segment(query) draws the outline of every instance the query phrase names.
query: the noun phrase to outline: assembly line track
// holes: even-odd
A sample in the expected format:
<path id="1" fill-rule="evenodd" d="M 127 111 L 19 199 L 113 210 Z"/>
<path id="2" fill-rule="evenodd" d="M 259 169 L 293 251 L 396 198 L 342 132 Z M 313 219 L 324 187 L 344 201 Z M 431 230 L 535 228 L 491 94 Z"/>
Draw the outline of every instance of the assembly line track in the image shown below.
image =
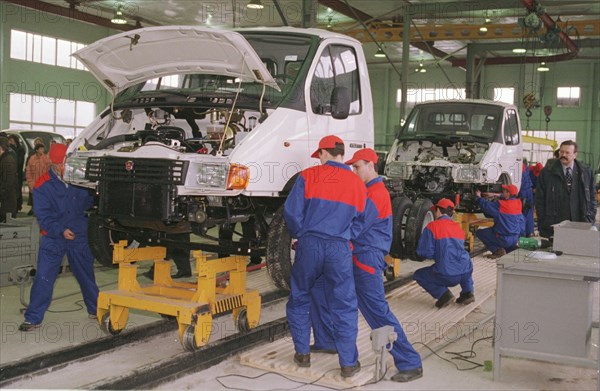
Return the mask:
<path id="1" fill-rule="evenodd" d="M 215 365 L 233 355 L 264 342 L 273 341 L 287 335 L 287 321 L 285 317 L 262 325 L 244 334 L 235 334 L 212 343 L 194 352 L 185 352 L 173 359 L 139 368 L 130 374 L 115 378 L 108 378 L 98 384 L 86 385 L 90 389 L 147 389 L 157 385 Z M 0 367 L 0 389 L 6 388 L 11 384 L 21 379 L 53 372 L 75 362 L 84 362 L 123 346 L 143 341 L 161 334 L 177 330 L 177 323 L 165 320 L 127 330 L 119 335 L 106 337 L 46 354 L 35 356 Z M 277 303 L 288 295 L 287 291 L 280 290 L 262 294 L 263 306 Z M 384 283 L 386 292 L 393 290 L 411 281 L 412 275 Z"/>

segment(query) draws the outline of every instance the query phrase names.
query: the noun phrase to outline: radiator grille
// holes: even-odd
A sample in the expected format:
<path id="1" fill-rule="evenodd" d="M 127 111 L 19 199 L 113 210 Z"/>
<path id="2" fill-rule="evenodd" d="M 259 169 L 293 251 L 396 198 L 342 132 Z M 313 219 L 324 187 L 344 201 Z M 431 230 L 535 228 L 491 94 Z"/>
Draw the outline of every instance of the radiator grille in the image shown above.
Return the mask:
<path id="1" fill-rule="evenodd" d="M 93 181 L 103 181 L 152 184 L 157 185 L 163 184 L 180 185 L 184 183 L 188 167 L 188 162 L 168 159 L 150 159 L 138 158 L 130 159 L 118 157 L 92 157 L 87 160 L 86 179 Z"/>

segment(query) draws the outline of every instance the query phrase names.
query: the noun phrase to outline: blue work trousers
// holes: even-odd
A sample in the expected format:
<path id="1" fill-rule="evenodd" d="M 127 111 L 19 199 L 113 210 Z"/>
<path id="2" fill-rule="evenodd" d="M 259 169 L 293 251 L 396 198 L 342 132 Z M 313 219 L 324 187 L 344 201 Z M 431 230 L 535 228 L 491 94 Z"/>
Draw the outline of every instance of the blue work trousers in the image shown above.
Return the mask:
<path id="1" fill-rule="evenodd" d="M 25 313 L 25 321 L 34 324 L 39 324 L 43 321 L 44 315 L 51 303 L 54 285 L 58 275 L 64 255 L 67 254 L 70 269 L 79 284 L 88 314 L 96 314 L 99 289 L 96 284 L 93 265 L 94 259 L 86 242 L 72 242 L 62 239 L 53 239 L 43 236 L 41 242 L 38 257 L 37 269 L 30 295 L 30 302 Z"/>
<path id="2" fill-rule="evenodd" d="M 358 307 L 372 330 L 388 325 L 394 327 L 397 337 L 390 352 L 393 357 L 395 365 L 398 370 L 411 370 L 422 366 L 420 355 L 415 350 L 408 340 L 401 325 L 389 306 L 385 296 L 383 281 L 383 271 L 387 267 L 381 251 L 373 251 L 354 255 L 353 259 L 354 267 L 353 271 L 358 301 Z M 326 305 L 327 294 L 320 279 L 313 290 L 313 300 L 311 308 L 311 315 L 315 344 L 317 348 L 331 349 L 335 348 L 331 331 L 333 323 L 329 314 L 329 310 Z"/>
<path id="3" fill-rule="evenodd" d="M 310 350 L 310 329 L 311 292 L 320 277 L 327 292 L 326 300 L 331 312 L 335 347 L 338 352 L 340 366 L 355 366 L 359 355 L 356 344 L 358 329 L 358 309 L 352 267 L 351 252 L 348 241 L 329 240 L 311 235 L 305 235 L 298 240 L 295 260 L 292 267 L 291 278 L 291 291 L 286 308 L 287 318 L 296 352 L 302 354 L 308 354 Z"/>
<path id="4" fill-rule="evenodd" d="M 461 294 L 470 292 L 474 294 L 474 289 L 472 277 L 472 271 L 458 275 L 444 275 L 437 272 L 433 265 L 428 267 L 422 268 L 414 272 L 413 279 L 431 295 L 436 299 L 440 299 L 441 297 L 449 288 L 460 284 L 461 288 Z"/>
<path id="5" fill-rule="evenodd" d="M 476 236 L 480 239 L 488 250 L 494 253 L 500 248 L 504 248 L 508 252 L 512 251 L 518 242 L 519 234 L 508 236 L 501 236 L 495 233 L 492 228 L 485 228 L 483 229 L 479 229 L 475 232 Z"/>

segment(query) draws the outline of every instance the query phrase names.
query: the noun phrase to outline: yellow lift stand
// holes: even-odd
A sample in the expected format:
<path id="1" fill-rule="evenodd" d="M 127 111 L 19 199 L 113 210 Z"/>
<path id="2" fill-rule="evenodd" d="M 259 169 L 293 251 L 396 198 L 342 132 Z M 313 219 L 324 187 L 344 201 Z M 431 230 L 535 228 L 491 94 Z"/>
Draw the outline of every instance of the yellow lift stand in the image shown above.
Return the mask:
<path id="1" fill-rule="evenodd" d="M 459 223 L 465 235 L 469 248 L 469 252 L 472 252 L 473 250 L 475 238 L 475 231 L 480 227 L 490 227 L 494 225 L 493 219 L 487 218 L 480 218 L 474 213 L 455 213 L 456 218 L 455 221 Z"/>
<path id="2" fill-rule="evenodd" d="M 200 251 L 194 251 L 198 276 L 197 283 L 185 282 L 174 282 L 170 275 L 170 263 L 164 260 L 166 253 L 166 247 L 150 247 L 127 249 L 127 241 L 121 241 L 114 246 L 113 263 L 119 263 L 118 290 L 99 292 L 97 315 L 100 326 L 106 333 L 116 335 L 124 329 L 128 318 L 129 309 L 136 309 L 154 312 L 168 318 L 175 317 L 178 323 L 180 341 L 185 349 L 191 351 L 199 349 L 207 343 L 211 333 L 213 316 L 232 310 L 234 320 L 239 332 L 245 332 L 257 326 L 260 318 L 261 298 L 257 290 L 246 290 L 246 256 L 234 256 L 210 260 Z M 142 288 L 137 281 L 137 266 L 133 262 L 154 260 L 154 284 Z M 225 287 L 217 287 L 216 282 L 217 274 L 229 272 L 229 284 Z"/>

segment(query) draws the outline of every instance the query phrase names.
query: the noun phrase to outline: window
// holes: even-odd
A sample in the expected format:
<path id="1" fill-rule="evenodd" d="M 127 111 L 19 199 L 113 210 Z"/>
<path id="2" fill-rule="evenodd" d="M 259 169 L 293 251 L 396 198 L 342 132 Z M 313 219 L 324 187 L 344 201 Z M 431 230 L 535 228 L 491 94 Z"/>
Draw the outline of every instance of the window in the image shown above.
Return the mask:
<path id="1" fill-rule="evenodd" d="M 424 88 L 420 89 L 414 88 L 409 88 L 407 91 L 407 111 L 413 108 L 415 104 L 428 101 L 451 100 L 455 100 L 464 99 L 466 93 L 466 89 L 459 89 L 451 87 L 446 88 Z M 402 96 L 401 89 L 397 89 L 397 104 L 400 104 Z"/>
<path id="2" fill-rule="evenodd" d="M 520 137 L 516 112 L 513 110 L 508 110 L 505 115 L 504 132 L 504 140 L 506 145 L 516 145 L 519 143 Z"/>
<path id="3" fill-rule="evenodd" d="M 514 88 L 510 88 L 506 87 L 508 88 L 494 88 L 494 95 L 493 100 L 510 104 L 514 104 Z"/>
<path id="4" fill-rule="evenodd" d="M 360 91 L 360 82 L 358 69 L 356 55 L 353 49 L 349 47 L 338 45 L 330 45 L 323 51 L 311 82 L 310 93 L 313 112 L 319 114 L 331 114 L 331 98 L 334 88 L 341 87 L 346 87 L 350 94 L 350 109 L 349 114 L 355 114 L 361 112 Z"/>
<path id="5" fill-rule="evenodd" d="M 78 60 L 71 56 L 72 53 L 86 46 L 80 43 L 73 42 L 21 31 L 17 30 L 11 30 L 10 57 L 14 59 L 70 68 L 82 70 L 87 70 Z"/>
<path id="6" fill-rule="evenodd" d="M 75 101 L 25 94 L 20 94 L 10 93 L 9 104 L 10 128 L 15 129 L 24 129 L 45 130 L 59 133 L 66 138 L 73 138 L 90 123 L 92 122 L 95 116 L 95 103 L 83 101 Z"/>
<path id="7" fill-rule="evenodd" d="M 579 107 L 580 103 L 580 87 L 557 87 L 557 107 Z"/>

